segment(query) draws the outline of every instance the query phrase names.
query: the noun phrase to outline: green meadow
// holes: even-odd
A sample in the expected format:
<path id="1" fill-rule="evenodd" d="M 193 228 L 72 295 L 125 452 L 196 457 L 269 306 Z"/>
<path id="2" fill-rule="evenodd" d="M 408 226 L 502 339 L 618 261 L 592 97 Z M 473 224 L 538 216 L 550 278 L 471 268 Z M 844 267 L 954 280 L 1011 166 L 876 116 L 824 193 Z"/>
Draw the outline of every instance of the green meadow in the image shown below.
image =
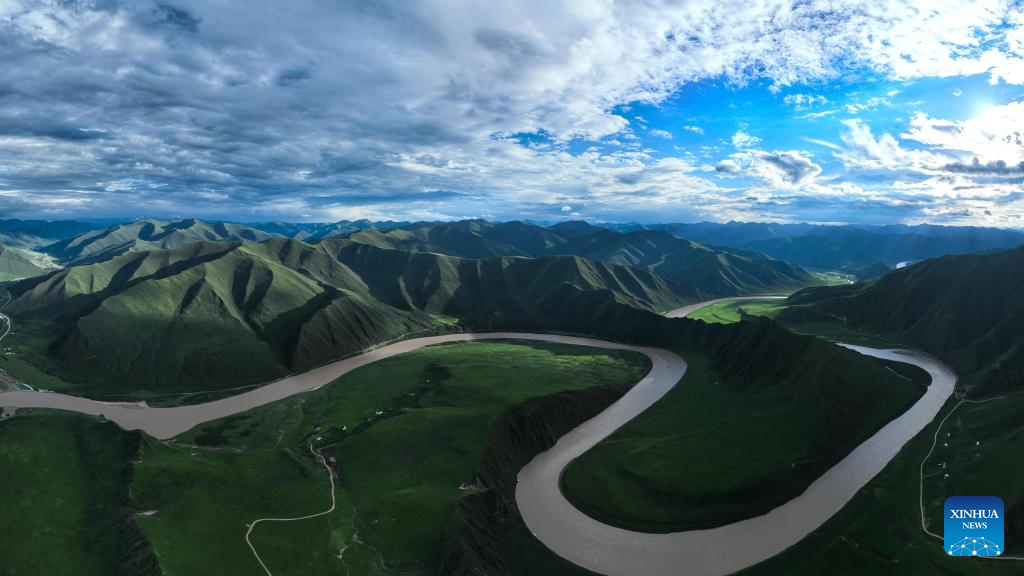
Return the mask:
<path id="1" fill-rule="evenodd" d="M 646 357 L 633 353 L 570 346 L 512 342 L 477 342 L 430 347 L 368 365 L 315 392 L 204 425 L 169 442 L 144 441 L 132 488 L 136 508 L 157 512 L 137 520 L 167 574 L 254 574 L 260 570 L 244 539 L 247 524 L 262 517 L 297 517 L 326 510 L 330 503 L 327 474 L 308 449 L 310 444 L 330 459 L 337 478 L 337 507 L 331 514 L 297 522 L 259 524 L 251 539 L 273 574 L 349 573 L 354 574 L 435 574 L 442 559 L 444 529 L 454 501 L 475 489 L 475 471 L 487 446 L 489 425 L 500 414 L 524 400 L 557 392 L 599 386 L 622 387 L 640 379 L 650 368 Z"/>
<path id="2" fill-rule="evenodd" d="M 1020 574 L 1024 561 L 948 557 L 943 550 L 943 541 L 924 534 L 920 526 L 919 489 L 921 466 L 938 431 L 939 440 L 936 449 L 924 466 L 924 495 L 928 525 L 932 532 L 942 534 L 943 504 L 947 496 L 971 494 L 1000 496 L 1006 505 L 1005 546 L 1009 556 L 1024 556 L 1024 482 L 1024 462 L 1015 454 L 1024 439 L 1024 393 L 1017 392 L 988 402 L 964 404 L 938 429 L 938 423 L 958 401 L 951 398 L 935 421 L 905 446 L 893 461 L 838 513 L 812 534 L 785 552 L 742 573 L 751 576 L 795 575 L 825 573 L 851 576 L 865 574 L 887 575 L 924 574 L 982 576 Z"/>
<path id="3" fill-rule="evenodd" d="M 843 366 L 852 375 L 847 382 L 829 381 L 826 372 L 814 375 L 813 365 L 808 363 L 807 376 L 753 389 L 735 389 L 722 383 L 707 354 L 696 349 L 681 352 L 689 367 L 681 382 L 660 401 L 572 463 L 562 476 L 562 488 L 571 502 L 592 517 L 620 527 L 649 532 L 671 532 L 715 526 L 762 514 L 795 496 L 835 462 L 880 427 L 911 405 L 921 394 L 929 378 L 923 370 L 898 363 L 880 363 L 857 358 Z M 851 386 L 863 387 L 883 378 L 885 385 L 870 406 L 853 408 Z M 825 415 L 835 403 L 861 413 L 841 428 L 830 428 L 836 420 Z M 800 400 L 802 387 L 810 381 L 826 400 L 812 406 Z M 899 372 L 899 376 L 885 371 L 887 367 Z"/>
<path id="4" fill-rule="evenodd" d="M 689 318 L 711 323 L 728 323 L 739 322 L 743 316 L 773 316 L 775 312 L 784 306 L 782 299 L 765 299 L 763 300 L 738 300 L 721 302 L 701 308 L 688 315 Z"/>
<path id="5" fill-rule="evenodd" d="M 78 575 L 116 574 L 119 567 L 123 500 L 123 473 L 133 452 L 131 436 L 113 424 L 89 417 L 65 412 L 20 410 L 16 416 L 0 422 L 0 473 L 4 486 L 0 493 L 0 522 L 5 528 L 4 538 L 0 538 L 0 573 L 9 576 L 35 576 L 45 574 Z"/>

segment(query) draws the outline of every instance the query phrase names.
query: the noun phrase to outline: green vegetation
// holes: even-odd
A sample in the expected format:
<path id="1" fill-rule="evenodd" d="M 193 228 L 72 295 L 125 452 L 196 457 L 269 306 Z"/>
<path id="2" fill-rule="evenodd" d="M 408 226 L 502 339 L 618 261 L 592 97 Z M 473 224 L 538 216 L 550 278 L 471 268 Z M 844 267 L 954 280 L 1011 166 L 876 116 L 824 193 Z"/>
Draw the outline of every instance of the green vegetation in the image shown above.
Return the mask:
<path id="1" fill-rule="evenodd" d="M 812 336 L 831 341 L 880 348 L 915 348 L 914 344 L 896 334 L 888 334 L 873 330 L 865 330 L 839 323 L 817 322 L 786 323 L 787 328 L 797 334 Z M 774 299 L 746 300 L 720 302 L 697 310 L 688 315 L 688 318 L 714 324 L 729 324 L 738 322 L 745 318 L 761 317 L 776 318 L 787 310 L 787 301 Z"/>
<path id="2" fill-rule="evenodd" d="M 191 243 L 212 241 L 231 242 L 260 242 L 274 238 L 272 234 L 234 223 L 209 223 L 191 219 L 173 221 L 143 220 L 97 229 L 88 230 L 79 234 L 45 246 L 41 249 L 67 265 L 85 264 L 104 261 L 126 253 L 175 248 L 179 248 Z"/>
<path id="3" fill-rule="evenodd" d="M 1019 561 L 966 561 L 944 555 L 942 541 L 924 534 L 920 527 L 919 494 L 920 463 L 928 453 L 940 417 L 911 441 L 885 469 L 836 515 L 800 543 L 781 554 L 743 573 L 751 576 L 800 575 L 820 573 L 847 575 L 873 574 L 898 576 L 912 574 L 988 576 L 1021 573 Z M 1020 418 L 1024 405 L 1024 395 L 1019 393 L 982 404 L 963 404 L 939 431 L 939 443 L 925 468 L 925 493 L 929 526 L 933 532 L 942 533 L 943 501 L 950 495 L 979 494 L 1000 496 L 1006 504 L 1006 551 L 1011 555 L 1024 555 L 1024 485 L 1008 480 L 1024 476 L 1024 463 L 1019 457 L 1019 447 L 1024 437 L 1024 423 Z M 945 415 L 958 401 L 952 398 L 940 414 Z"/>
<path id="4" fill-rule="evenodd" d="M 435 574 L 442 560 L 445 529 L 454 501 L 482 490 L 476 470 L 488 446 L 489 431 L 500 415 L 529 399 L 569 390 L 614 389 L 619 393 L 649 370 L 647 358 L 633 353 L 557 345 L 511 342 L 479 342 L 430 347 L 362 367 L 320 390 L 199 427 L 169 443 L 145 441 L 132 490 L 137 509 L 159 511 L 138 521 L 167 574 L 219 573 L 250 574 L 260 571 L 244 541 L 245 525 L 259 517 L 294 517 L 325 510 L 330 502 L 324 470 L 306 447 L 308 441 L 329 458 L 338 478 L 338 507 L 332 514 L 302 522 L 260 524 L 253 534 L 253 543 L 274 574 L 306 574 L 341 570 L 340 551 L 351 574 Z"/>
<path id="5" fill-rule="evenodd" d="M 764 321 L 765 329 L 742 335 L 712 355 L 703 350 L 683 350 L 689 368 L 681 383 L 656 404 L 571 464 L 563 475 L 563 490 L 571 502 L 591 516 L 616 526 L 650 532 L 670 532 L 719 525 L 764 513 L 795 496 L 853 448 L 916 401 L 930 380 L 924 370 L 879 361 L 817 341 L 813 345 L 786 351 L 803 338 L 778 332 L 777 326 Z M 752 347 L 772 347 L 774 342 L 780 347 L 751 362 L 757 366 L 743 368 Z"/>
<path id="6" fill-rule="evenodd" d="M 47 270 L 45 264 L 31 252 L 20 250 L 0 243 L 0 282 L 35 276 L 43 273 Z"/>
<path id="7" fill-rule="evenodd" d="M 342 357 L 392 339 L 463 329 L 455 323 L 473 329 L 557 330 L 590 334 L 618 329 L 622 315 L 637 310 L 664 311 L 690 301 L 696 292 L 635 268 L 566 257 L 467 260 L 434 254 L 403 252 L 342 240 L 326 240 L 315 246 L 292 240 L 276 239 L 259 244 L 195 243 L 177 249 L 127 253 L 99 263 L 73 267 L 10 286 L 14 298 L 7 310 L 20 333 L 13 343 L 20 360 L 75 386 L 51 387 L 108 399 L 158 399 L 162 404 L 196 400 L 194 396 L 265 382 Z"/>
<path id="8" fill-rule="evenodd" d="M 15 417 L 0 421 L 0 475 L 4 480 L 4 488 L 0 493 L 0 515 L 7 532 L 0 542 L 0 560 L 3 574 L 11 576 L 49 574 L 76 575 L 117 574 L 132 553 L 133 536 L 124 503 L 127 497 L 126 473 L 136 452 L 138 434 L 126 433 L 115 425 L 89 417 L 61 412 L 20 410 Z M 139 574 L 144 573 L 139 564 L 128 564 Z"/>
<path id="9" fill-rule="evenodd" d="M 710 323 L 728 323 L 739 322 L 744 316 L 763 316 L 772 317 L 784 306 L 780 299 L 766 299 L 762 300 L 738 300 L 721 302 L 701 308 L 689 314 L 689 318 Z"/>
<path id="10" fill-rule="evenodd" d="M 805 323 L 829 324 L 840 327 L 895 336 L 951 363 L 974 394 L 992 393 L 1024 386 L 1024 284 L 1015 278 L 1024 267 L 1024 248 L 1008 251 L 975 255 L 946 256 L 894 271 L 876 280 L 850 286 L 809 288 L 796 293 L 787 300 L 787 309 L 776 316 L 789 325 L 798 326 Z"/>
<path id="11" fill-rule="evenodd" d="M 721 249 L 678 238 L 664 231 L 646 230 L 624 233 L 585 225 L 542 227 L 521 222 L 492 223 L 480 220 L 421 224 L 383 231 L 370 229 L 351 233 L 349 240 L 377 247 L 416 252 L 429 252 L 467 258 L 490 258 L 502 256 L 516 256 L 536 258 L 555 255 L 575 255 L 591 260 L 632 266 L 647 270 L 673 282 L 693 288 L 704 297 L 773 292 L 816 284 L 817 280 L 799 267 L 752 252 Z"/>

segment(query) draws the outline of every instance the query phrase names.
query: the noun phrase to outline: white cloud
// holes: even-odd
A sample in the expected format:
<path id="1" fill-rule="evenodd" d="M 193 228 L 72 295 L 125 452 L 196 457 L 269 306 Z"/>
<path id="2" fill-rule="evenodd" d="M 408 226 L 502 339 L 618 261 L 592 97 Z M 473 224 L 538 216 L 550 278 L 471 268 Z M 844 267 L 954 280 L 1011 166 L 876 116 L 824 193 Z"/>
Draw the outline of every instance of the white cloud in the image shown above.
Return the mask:
<path id="1" fill-rule="evenodd" d="M 919 171 L 940 166 L 948 160 L 944 157 L 924 150 L 910 150 L 903 148 L 895 137 L 889 134 L 882 134 L 876 137 L 867 123 L 857 118 L 843 121 L 846 130 L 841 136 L 846 148 L 837 154 L 848 167 L 868 169 L 908 170 Z"/>
<path id="2" fill-rule="evenodd" d="M 750 135 L 742 130 L 737 130 L 732 136 L 731 141 L 734 147 L 738 149 L 750 148 L 757 145 L 761 142 L 761 138 Z"/>
<path id="3" fill-rule="evenodd" d="M 704 134 L 704 130 L 702 127 L 694 125 L 687 125 L 683 126 L 684 131 L 685 130 L 693 133 L 702 135 Z"/>
<path id="4" fill-rule="evenodd" d="M 175 2 L 177 14 L 150 3 L 0 2 L 0 85 L 17 88 L 3 93 L 0 185 L 5 192 L 0 209 L 42 210 L 79 202 L 107 211 L 158 212 L 190 207 L 197 215 L 256 210 L 252 206 L 274 207 L 281 216 L 321 213 L 402 214 L 511 213 L 567 205 L 607 207 L 681 204 L 735 215 L 729 192 L 694 174 L 680 159 L 655 159 L 639 147 L 620 106 L 636 102 L 656 104 L 705 78 L 738 84 L 762 79 L 779 91 L 797 83 L 827 81 L 854 67 L 898 79 L 987 73 L 993 81 L 1024 84 L 1024 21 L 1017 6 L 1001 0 L 915 0 L 787 1 L 693 0 L 681 3 L 516 1 L 485 4 L 454 0 L 378 3 L 345 10 L 302 1 L 265 3 L 258 11 L 240 3 Z M 758 177 L 785 187 L 811 185 L 821 167 L 799 152 L 760 152 L 758 138 L 739 130 L 731 139 Z M 875 138 L 866 126 L 846 144 L 849 165 L 936 167 L 887 135 Z M 997 141 L 938 141 L 941 125 L 923 122 L 904 137 L 927 140 L 940 161 L 1015 162 Z M 568 155 L 564 142 L 575 137 L 598 139 L 617 135 L 627 153 Z M 541 132 L 555 140 L 525 147 L 503 135 Z M 822 96 L 791 94 L 790 105 L 826 105 Z M 804 116 L 810 118 L 836 113 L 825 109 Z M 100 126 L 106 133 L 82 133 Z"/>
<path id="5" fill-rule="evenodd" d="M 651 135 L 657 137 L 669 140 L 673 138 L 673 134 L 665 130 L 657 129 L 653 129 L 649 131 Z"/>
<path id="6" fill-rule="evenodd" d="M 830 101 L 824 96 L 820 95 L 797 93 L 796 93 L 785 96 L 782 101 L 788 105 L 793 106 L 795 110 L 799 111 L 813 106 L 819 104 L 826 104 Z"/>
<path id="7" fill-rule="evenodd" d="M 881 97 L 872 97 L 867 100 L 862 102 L 858 101 L 846 104 L 844 107 L 849 114 L 857 114 L 863 111 L 872 111 L 881 106 L 888 107 L 892 107 L 892 103 L 888 99 Z"/>
<path id="8" fill-rule="evenodd" d="M 716 165 L 715 170 L 720 176 L 746 176 L 760 179 L 772 188 L 785 189 L 803 186 L 811 183 L 822 171 L 821 167 L 798 151 L 782 151 L 744 150 L 733 154 Z"/>
<path id="9" fill-rule="evenodd" d="M 960 159 L 978 159 L 980 163 L 1003 162 L 1007 164 L 1017 164 L 1024 160 L 1024 102 L 1015 102 L 1004 105 L 989 107 L 973 118 L 957 122 L 933 118 L 923 113 L 916 114 L 912 119 L 908 130 L 900 136 L 908 140 L 912 140 L 936 150 L 947 152 Z"/>

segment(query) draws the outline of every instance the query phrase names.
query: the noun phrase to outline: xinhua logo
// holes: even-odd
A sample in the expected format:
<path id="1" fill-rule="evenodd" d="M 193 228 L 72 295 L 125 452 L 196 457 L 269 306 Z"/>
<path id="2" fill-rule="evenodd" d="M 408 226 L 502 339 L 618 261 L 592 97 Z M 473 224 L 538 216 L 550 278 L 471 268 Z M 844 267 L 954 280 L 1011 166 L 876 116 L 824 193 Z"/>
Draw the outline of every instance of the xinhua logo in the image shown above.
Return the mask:
<path id="1" fill-rule="evenodd" d="M 1002 554 L 1004 542 L 1004 504 L 1000 497 L 974 496 L 953 496 L 945 501 L 944 544 L 947 554 L 954 556 L 998 556 Z"/>

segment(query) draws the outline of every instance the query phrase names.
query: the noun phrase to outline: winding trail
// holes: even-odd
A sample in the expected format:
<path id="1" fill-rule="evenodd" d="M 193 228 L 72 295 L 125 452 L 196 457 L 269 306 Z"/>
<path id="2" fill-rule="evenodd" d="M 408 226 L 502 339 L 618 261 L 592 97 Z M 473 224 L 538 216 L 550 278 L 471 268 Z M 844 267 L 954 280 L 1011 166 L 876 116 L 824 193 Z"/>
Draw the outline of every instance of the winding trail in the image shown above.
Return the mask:
<path id="1" fill-rule="evenodd" d="M 519 472 L 515 498 L 526 525 L 545 545 L 567 560 L 608 576 L 661 576 L 683 572 L 692 576 L 714 576 L 732 573 L 765 560 L 792 546 L 835 514 L 898 453 L 905 444 L 933 420 L 954 389 L 956 377 L 945 365 L 921 353 L 846 346 L 867 355 L 914 364 L 928 371 L 933 381 L 924 395 L 905 413 L 894 419 L 810 485 L 804 493 L 764 515 L 712 529 L 666 534 L 639 533 L 602 524 L 574 508 L 562 495 L 558 482 L 563 469 L 574 459 L 655 403 L 681 379 L 687 367 L 684 359 L 666 350 L 577 337 L 543 334 L 504 332 L 479 334 L 453 334 L 405 340 L 299 374 L 232 397 L 196 405 L 152 409 L 142 404 L 109 403 L 55 393 L 21 391 L 0 393 L 0 405 L 11 407 L 54 408 L 104 416 L 127 429 L 140 429 L 157 438 L 169 439 L 202 423 L 238 413 L 320 387 L 357 368 L 382 359 L 430 345 L 448 342 L 500 339 L 528 340 L 637 351 L 651 358 L 652 370 L 622 397 L 605 410 L 566 434 L 550 449 L 536 457 Z M 331 476 L 332 508 L 317 514 L 295 518 L 258 519 L 249 526 L 246 541 L 258 558 L 248 536 L 259 522 L 296 521 L 330 513 L 334 508 L 334 480 Z M 674 310 L 669 316 L 678 318 L 721 299 Z"/>
<path id="2" fill-rule="evenodd" d="M 271 572 L 259 555 L 251 541 L 250 536 L 257 525 L 262 522 L 292 522 L 310 519 L 332 513 L 336 507 L 335 485 L 334 476 L 324 456 L 313 449 L 312 444 L 309 447 L 311 453 L 318 457 L 326 470 L 330 481 L 331 506 L 326 510 L 321 512 L 299 517 L 285 518 L 262 518 L 254 520 L 248 527 L 245 537 L 246 542 L 255 557 L 268 576 L 272 576 Z"/>
<path id="3" fill-rule="evenodd" d="M 9 317 L 1 312 L 0 313 L 0 321 L 2 321 L 4 325 L 3 331 L 0 335 L 0 344 L 2 344 L 3 339 L 11 332 L 11 321 Z M 7 306 L 11 300 L 11 294 L 4 288 L 0 286 L 0 311 Z"/>

